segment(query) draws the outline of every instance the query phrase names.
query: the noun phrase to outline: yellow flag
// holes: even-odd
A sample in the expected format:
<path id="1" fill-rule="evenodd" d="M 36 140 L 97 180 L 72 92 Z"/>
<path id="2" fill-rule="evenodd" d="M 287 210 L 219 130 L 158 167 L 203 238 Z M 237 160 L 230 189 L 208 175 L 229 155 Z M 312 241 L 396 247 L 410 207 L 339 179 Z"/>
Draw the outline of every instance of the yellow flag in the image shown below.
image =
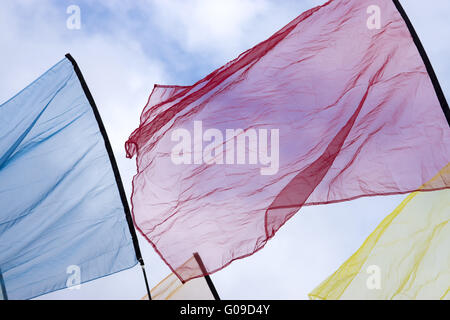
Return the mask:
<path id="1" fill-rule="evenodd" d="M 164 279 L 157 285 L 151 290 L 152 299 L 155 300 L 214 300 L 214 297 L 211 292 L 204 278 L 197 278 L 189 281 L 184 284 L 181 282 L 175 274 L 172 273 Z M 148 295 L 142 298 L 144 300 L 148 300 Z"/>
<path id="2" fill-rule="evenodd" d="M 151 296 L 153 300 L 213 300 L 215 299 L 204 277 L 196 278 L 189 281 L 183 284 L 175 274 L 172 273 L 158 283 L 151 291 Z M 183 265 L 186 269 L 186 266 L 194 267 L 198 267 L 198 261 L 193 257 Z M 148 300 L 148 295 L 145 295 L 141 300 Z"/>
<path id="3" fill-rule="evenodd" d="M 450 227 L 449 223 L 450 215 L 450 189 L 437 191 L 412 193 L 388 216 L 381 223 L 358 250 L 332 275 L 309 294 L 310 299 L 450 299 Z M 449 165 L 444 170 L 448 171 Z"/>

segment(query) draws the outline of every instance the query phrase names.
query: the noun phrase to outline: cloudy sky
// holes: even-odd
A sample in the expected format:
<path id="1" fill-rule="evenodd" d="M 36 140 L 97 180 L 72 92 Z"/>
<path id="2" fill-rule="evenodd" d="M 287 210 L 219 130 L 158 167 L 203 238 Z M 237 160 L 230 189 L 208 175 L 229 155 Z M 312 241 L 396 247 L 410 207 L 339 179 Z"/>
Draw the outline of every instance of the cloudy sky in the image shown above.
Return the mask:
<path id="1" fill-rule="evenodd" d="M 123 146 L 130 133 L 138 126 L 139 116 L 155 83 L 186 85 L 192 84 L 247 49 L 268 37 L 302 12 L 326 1 L 320 0 L 167 0 L 154 1 L 116 0 L 102 1 L 1 0 L 0 5 L 0 105 L 60 60 L 69 52 L 77 61 L 95 98 L 113 146 L 127 193 L 131 195 L 131 180 L 136 171 L 135 161 L 126 159 Z M 405 196 L 391 196 L 357 200 L 345 203 L 304 208 L 282 228 L 264 249 L 248 258 L 234 262 L 228 267 L 212 276 L 221 297 L 227 299 L 306 299 L 309 292 L 344 262 L 362 243 L 379 222 L 398 205 Z M 450 95 L 450 4 L 448 0 L 403 0 L 402 3 L 410 17 L 428 53 L 446 95 Z M 136 267 L 108 277 L 83 284 L 80 290 L 63 290 L 40 297 L 40 299 L 139 299 L 146 293 L 140 268 Z M 141 236 L 140 243 L 152 287 L 171 272 Z M 71 5 L 78 5 L 81 10 L 81 30 L 71 30 L 66 27 L 67 9 Z"/>

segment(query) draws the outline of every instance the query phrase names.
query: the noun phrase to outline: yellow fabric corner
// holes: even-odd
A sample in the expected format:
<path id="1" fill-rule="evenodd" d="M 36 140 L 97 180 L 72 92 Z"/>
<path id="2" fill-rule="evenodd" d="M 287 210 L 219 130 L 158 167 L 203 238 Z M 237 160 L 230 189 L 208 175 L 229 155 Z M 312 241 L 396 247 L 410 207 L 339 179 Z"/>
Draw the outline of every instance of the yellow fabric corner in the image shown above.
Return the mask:
<path id="1" fill-rule="evenodd" d="M 390 215 L 386 217 L 355 253 L 333 274 L 309 294 L 310 299 L 450 299 L 450 227 L 449 223 L 450 213 L 450 189 L 430 192 L 415 192 L 408 196 Z"/>
<path id="2" fill-rule="evenodd" d="M 203 277 L 194 279 L 187 282 L 183 284 L 174 273 L 172 273 L 164 279 L 154 287 L 151 291 L 152 299 L 155 300 L 214 300 L 214 297 L 211 292 L 206 281 Z M 148 295 L 145 295 L 141 300 L 148 300 Z"/>

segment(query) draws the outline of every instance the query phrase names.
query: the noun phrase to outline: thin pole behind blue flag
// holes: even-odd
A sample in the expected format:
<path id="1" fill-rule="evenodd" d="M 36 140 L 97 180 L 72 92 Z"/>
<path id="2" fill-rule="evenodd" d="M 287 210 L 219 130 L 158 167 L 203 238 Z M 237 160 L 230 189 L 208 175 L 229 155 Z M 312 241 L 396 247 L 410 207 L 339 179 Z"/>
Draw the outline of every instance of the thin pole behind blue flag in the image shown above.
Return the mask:
<path id="1" fill-rule="evenodd" d="M 113 151 L 102 120 L 95 102 L 78 65 L 73 57 L 68 52 L 65 56 L 73 65 L 76 74 L 79 80 L 83 90 L 92 108 L 96 120 L 103 138 L 115 178 L 118 189 L 125 212 L 126 219 L 133 242 L 134 249 L 136 254 L 136 257 L 140 264 L 142 269 L 147 292 L 150 301 L 151 299 L 150 290 L 145 269 L 145 265 L 143 260 L 133 222 L 125 191 L 123 185 Z"/>
<path id="2" fill-rule="evenodd" d="M 6 289 L 2 273 L 2 271 L 0 268 L 0 287 L 2 295 L 0 300 L 8 300 L 7 292 Z"/>

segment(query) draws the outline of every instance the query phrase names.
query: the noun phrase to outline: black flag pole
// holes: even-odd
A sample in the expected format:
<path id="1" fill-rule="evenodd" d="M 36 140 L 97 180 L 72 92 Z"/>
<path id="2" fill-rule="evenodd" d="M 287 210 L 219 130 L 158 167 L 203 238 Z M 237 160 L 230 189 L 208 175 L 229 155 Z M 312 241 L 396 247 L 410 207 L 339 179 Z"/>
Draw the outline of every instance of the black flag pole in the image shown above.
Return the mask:
<path id="1" fill-rule="evenodd" d="M 107 151 L 114 175 L 124 210 L 126 219 L 132 239 L 136 257 L 142 268 L 144 279 L 149 300 L 151 300 L 151 296 L 146 273 L 144 261 L 140 249 L 138 240 L 133 223 L 133 221 L 125 192 L 116 160 L 108 137 L 104 125 L 97 107 L 92 95 L 87 85 L 83 75 L 74 58 L 68 53 L 65 56 L 72 64 L 86 97 L 90 104 L 104 141 L 105 147 Z"/>
<path id="2" fill-rule="evenodd" d="M 210 290 L 216 301 L 217 300 L 221 300 L 217 291 L 209 275 L 208 274 L 203 262 L 200 256 L 196 251 L 193 255 L 197 262 L 202 272 Z"/>
<path id="3" fill-rule="evenodd" d="M 393 0 L 393 2 L 404 21 L 418 50 L 421 57 L 425 65 L 428 74 L 431 80 L 443 112 L 450 127 L 450 109 L 435 72 L 420 39 L 403 7 L 402 6 L 399 0 Z"/>
<path id="4" fill-rule="evenodd" d="M 3 277 L 1 268 L 0 270 L 0 285 L 1 289 L 0 287 L 2 294 L 2 300 L 8 300 L 8 298 L 6 288 Z"/>

